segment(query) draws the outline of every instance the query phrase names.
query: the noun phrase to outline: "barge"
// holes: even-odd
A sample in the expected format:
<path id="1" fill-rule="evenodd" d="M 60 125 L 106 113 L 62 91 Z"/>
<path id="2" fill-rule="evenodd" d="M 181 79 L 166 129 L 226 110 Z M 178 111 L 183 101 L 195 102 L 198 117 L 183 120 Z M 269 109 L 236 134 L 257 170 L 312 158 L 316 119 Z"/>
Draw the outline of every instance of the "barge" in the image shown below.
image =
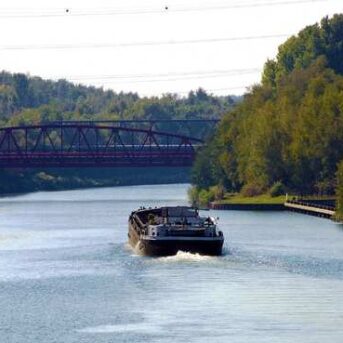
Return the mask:
<path id="1" fill-rule="evenodd" d="M 175 255 L 179 251 L 198 253 L 204 255 L 221 255 L 224 239 L 223 233 L 217 230 L 217 223 L 215 219 L 211 217 L 200 217 L 198 209 L 189 207 L 179 206 L 175 207 L 141 208 L 131 213 L 129 218 L 128 239 L 131 246 L 139 253 L 143 255 L 154 256 L 164 256 Z"/>

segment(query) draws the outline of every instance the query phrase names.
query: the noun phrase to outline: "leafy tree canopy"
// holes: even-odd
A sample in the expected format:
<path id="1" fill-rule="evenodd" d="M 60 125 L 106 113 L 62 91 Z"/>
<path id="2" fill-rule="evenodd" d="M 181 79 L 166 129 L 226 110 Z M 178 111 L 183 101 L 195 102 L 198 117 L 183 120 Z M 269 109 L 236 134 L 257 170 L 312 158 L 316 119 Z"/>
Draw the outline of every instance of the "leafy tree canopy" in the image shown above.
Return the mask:
<path id="1" fill-rule="evenodd" d="M 306 28 L 280 46 L 276 60 L 266 61 L 261 84 L 252 87 L 242 103 L 224 117 L 218 130 L 196 162 L 193 172 L 193 181 L 199 188 L 207 188 L 216 184 L 220 184 L 233 191 L 238 191 L 245 187 L 266 191 L 276 183 L 280 182 L 288 188 L 301 193 L 315 192 L 319 189 L 323 192 L 332 192 L 335 184 L 335 177 L 338 162 L 343 159 L 343 15 L 335 15 L 330 19 L 326 17 L 320 23 Z"/>

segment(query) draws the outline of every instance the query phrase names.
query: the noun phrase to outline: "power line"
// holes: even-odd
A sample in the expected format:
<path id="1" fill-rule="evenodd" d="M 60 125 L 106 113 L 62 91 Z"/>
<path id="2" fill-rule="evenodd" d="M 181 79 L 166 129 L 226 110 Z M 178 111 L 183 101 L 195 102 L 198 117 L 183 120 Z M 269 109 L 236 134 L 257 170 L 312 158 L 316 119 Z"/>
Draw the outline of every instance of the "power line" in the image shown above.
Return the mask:
<path id="1" fill-rule="evenodd" d="M 32 12 L 17 12 L 17 9 L 12 13 L 10 12 L 6 13 L 9 9 L 2 8 L 1 11 L 0 18 L 39 18 L 62 17 L 66 18 L 70 17 L 91 16 L 105 16 L 124 15 L 155 14 L 168 13 L 190 12 L 211 11 L 231 9 L 253 8 L 258 7 L 293 5 L 297 5 L 301 4 L 325 2 L 327 0 L 298 0 L 294 1 L 286 0 L 276 0 L 274 1 L 268 0 L 260 2 L 252 2 L 245 4 L 239 3 L 228 5 L 214 5 L 195 7 L 167 7 L 154 8 L 126 9 L 104 8 L 96 8 L 85 10 L 81 9 L 65 8 L 55 9 L 49 12 L 42 13 L 40 10 L 36 13 Z"/>
<path id="2" fill-rule="evenodd" d="M 75 81 L 86 80 L 97 80 L 120 79 L 136 79 L 145 78 L 168 77 L 178 77 L 182 78 L 189 77 L 209 77 L 219 75 L 232 76 L 236 75 L 245 74 L 256 73 L 261 71 L 261 68 L 247 68 L 243 69 L 238 69 L 203 71 L 190 71 L 161 73 L 157 74 L 156 73 L 142 74 L 128 74 L 124 75 L 122 74 L 112 75 L 108 74 L 104 75 L 95 75 L 65 76 L 61 77 L 57 76 L 53 77 L 55 79 L 68 78 L 66 79 Z"/>
<path id="3" fill-rule="evenodd" d="M 55 50 L 78 49 L 86 49 L 90 48 L 94 49 L 103 48 L 123 48 L 130 47 L 149 46 L 172 45 L 197 44 L 206 43 L 217 43 L 235 41 L 245 41 L 256 40 L 269 39 L 284 38 L 290 36 L 290 34 L 274 34 L 272 35 L 267 35 L 235 37 L 212 38 L 198 39 L 179 40 L 157 41 L 128 42 L 118 43 L 95 43 L 73 44 L 47 45 L 42 44 L 30 45 L 16 45 L 0 46 L 0 50 Z"/>
<path id="4" fill-rule="evenodd" d="M 101 84 L 117 84 L 115 83 L 125 84 L 130 83 L 128 84 L 145 83 L 166 82 L 182 81 L 191 80 L 205 79 L 220 78 L 232 76 L 246 75 L 247 74 L 257 73 L 256 70 L 255 72 L 236 74 L 237 75 L 216 74 L 210 75 L 181 77 L 165 78 L 155 79 L 135 80 L 131 80 L 117 81 L 119 80 L 111 81 L 97 81 L 92 83 Z M 76 79 L 70 79 L 73 81 L 79 81 Z M 83 80 L 78 80 L 81 81 L 88 81 L 85 79 Z"/>

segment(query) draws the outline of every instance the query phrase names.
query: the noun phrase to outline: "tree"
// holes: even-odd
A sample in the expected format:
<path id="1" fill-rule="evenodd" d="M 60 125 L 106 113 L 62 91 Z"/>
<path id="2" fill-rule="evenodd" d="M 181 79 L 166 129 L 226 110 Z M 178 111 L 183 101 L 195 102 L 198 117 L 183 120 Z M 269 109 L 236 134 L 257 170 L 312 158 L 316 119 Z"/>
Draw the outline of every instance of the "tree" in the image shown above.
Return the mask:
<path id="1" fill-rule="evenodd" d="M 216 184 L 224 184 L 228 190 L 235 191 L 243 189 L 266 190 L 277 182 L 281 182 L 287 188 L 300 193 L 312 193 L 326 185 L 333 185 L 338 162 L 343 159 L 343 72 L 341 68 L 343 52 L 343 15 L 335 15 L 332 19 L 324 18 L 321 23 L 307 27 L 281 45 L 276 60 L 268 60 L 265 65 L 262 77 L 262 84 L 253 86 L 238 106 L 224 117 L 217 131 L 193 168 L 196 176 L 193 180 L 197 186 L 207 188 Z"/>

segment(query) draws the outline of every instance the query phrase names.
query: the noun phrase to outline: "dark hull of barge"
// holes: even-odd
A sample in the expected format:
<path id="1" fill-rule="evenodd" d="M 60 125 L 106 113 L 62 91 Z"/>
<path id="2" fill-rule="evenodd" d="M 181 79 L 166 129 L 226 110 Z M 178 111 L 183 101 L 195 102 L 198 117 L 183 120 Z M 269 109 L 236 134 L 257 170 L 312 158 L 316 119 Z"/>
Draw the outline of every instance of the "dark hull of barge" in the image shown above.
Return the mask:
<path id="1" fill-rule="evenodd" d="M 193 253 L 197 253 L 203 255 L 218 256 L 222 254 L 222 249 L 224 240 L 223 237 L 209 238 L 204 238 L 178 237 L 165 239 L 146 237 L 148 238 L 140 238 L 136 230 L 130 224 L 128 236 L 130 245 L 134 248 L 137 253 L 148 256 L 169 256 L 176 255 L 180 251 Z"/>

